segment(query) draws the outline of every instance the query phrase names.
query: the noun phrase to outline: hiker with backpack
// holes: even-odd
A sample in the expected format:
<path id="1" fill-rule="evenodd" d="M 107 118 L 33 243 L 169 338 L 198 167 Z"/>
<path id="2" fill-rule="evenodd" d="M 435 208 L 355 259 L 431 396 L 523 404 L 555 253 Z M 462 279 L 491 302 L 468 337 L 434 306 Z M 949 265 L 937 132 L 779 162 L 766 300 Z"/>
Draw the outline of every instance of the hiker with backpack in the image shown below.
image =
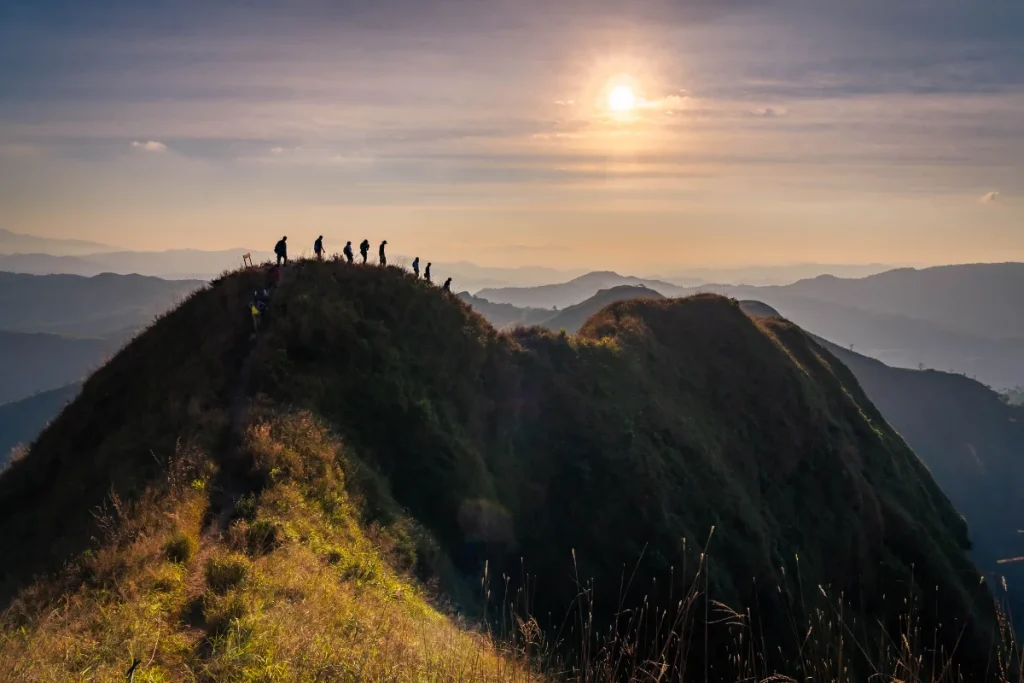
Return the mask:
<path id="1" fill-rule="evenodd" d="M 453 278 L 449 277 L 445 281 L 443 285 L 443 290 L 447 292 L 450 292 L 450 287 L 452 279 Z"/>
<path id="2" fill-rule="evenodd" d="M 265 290 L 262 298 L 259 292 L 254 292 L 253 298 L 249 305 L 254 327 L 254 332 L 258 332 L 261 320 L 267 308 L 266 297 L 268 296 Z"/>
<path id="3" fill-rule="evenodd" d="M 368 253 L 370 246 L 368 239 L 364 239 L 360 245 L 360 251 L 362 258 L 362 262 L 364 265 L 367 261 Z"/>
<path id="4" fill-rule="evenodd" d="M 415 277 L 419 279 L 419 258 L 415 257 L 412 263 L 412 267 Z"/>
<path id="5" fill-rule="evenodd" d="M 287 236 L 283 236 L 277 243 L 274 248 L 274 252 L 277 258 L 277 265 L 280 266 L 282 261 L 287 265 L 287 246 L 286 244 Z"/>
<path id="6" fill-rule="evenodd" d="M 425 269 L 424 275 L 424 279 L 429 282 L 431 281 L 431 265 L 432 265 L 429 261 Z"/>
<path id="7" fill-rule="evenodd" d="M 351 241 L 347 241 L 347 242 L 343 250 L 345 256 L 348 264 L 353 264 L 353 253 L 352 248 Z"/>
<path id="8" fill-rule="evenodd" d="M 323 247 L 323 236 L 321 235 L 315 240 L 313 249 L 317 260 L 322 260 L 324 248 Z"/>
<path id="9" fill-rule="evenodd" d="M 387 244 L 387 239 L 381 242 L 379 249 L 379 266 L 386 266 L 387 262 L 385 252 L 385 247 Z"/>

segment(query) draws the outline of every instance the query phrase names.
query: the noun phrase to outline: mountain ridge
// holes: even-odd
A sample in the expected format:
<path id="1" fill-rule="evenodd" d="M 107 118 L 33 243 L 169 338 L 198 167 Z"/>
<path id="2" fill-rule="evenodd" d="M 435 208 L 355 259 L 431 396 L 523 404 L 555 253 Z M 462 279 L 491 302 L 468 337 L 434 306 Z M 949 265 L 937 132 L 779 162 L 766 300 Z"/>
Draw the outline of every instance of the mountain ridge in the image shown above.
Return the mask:
<path id="1" fill-rule="evenodd" d="M 777 320 L 754 322 L 734 303 L 716 296 L 614 303 L 593 316 L 575 337 L 528 328 L 501 335 L 458 299 L 398 269 L 301 261 L 289 267 L 255 339 L 245 302 L 264 276 L 259 270 L 235 273 L 198 291 L 147 329 L 85 383 L 80 394 L 0 478 L 0 517 L 10 531 L 0 538 L 0 553 L 20 552 L 20 564 L 0 566 L 0 596 L 24 599 L 21 643 L 42 643 L 63 621 L 41 621 L 28 606 L 48 591 L 32 577 L 65 568 L 58 593 L 110 606 L 74 618 L 104 619 L 128 607 L 107 586 L 148 586 L 152 579 L 131 578 L 176 572 L 156 613 L 168 637 L 152 646 L 166 676 L 190 667 L 230 667 L 219 650 L 200 647 L 227 627 L 268 639 L 267 620 L 293 602 L 311 610 L 309 587 L 252 597 L 248 571 L 268 582 L 284 580 L 279 563 L 301 556 L 337 591 L 349 591 L 364 570 L 351 567 L 340 529 L 361 540 L 373 520 L 400 557 L 379 565 L 376 576 L 393 577 L 400 566 L 433 573 L 458 601 L 457 585 L 476 584 L 482 568 L 529 588 L 530 601 L 544 629 L 557 627 L 545 615 L 577 604 L 581 579 L 612 590 L 626 566 L 638 565 L 637 582 L 622 593 L 626 604 L 674 605 L 674 567 L 702 566 L 703 541 L 714 527 L 716 567 L 706 582 L 715 600 L 751 609 L 770 646 L 783 646 L 786 592 L 776 583 L 798 574 L 829 596 L 846 596 L 859 625 L 879 622 L 897 630 L 902 608 L 881 596 L 907 592 L 911 570 L 919 585 L 943 585 L 942 597 L 922 617 L 922 628 L 933 627 L 971 673 L 984 671 L 993 616 L 966 555 L 966 527 L 925 469 L 878 414 L 845 368 L 792 324 Z M 109 530 L 122 540 L 95 547 L 98 519 L 81 513 L 115 500 Z M 714 628 L 703 652 L 722 667 L 733 661 L 728 633 Z M 224 578 L 217 562 L 230 547 L 237 579 Z M 259 521 L 277 542 L 246 545 Z M 615 617 L 610 597 L 593 617 L 602 625 Z M 159 550 L 186 531 L 189 550 Z M 178 655 L 167 650 L 179 637 L 199 644 Z M 192 463 L 186 474 L 167 479 L 176 462 Z M 179 630 L 190 608 L 197 614 L 192 631 Z M 242 601 L 227 618 L 228 599 Z M 772 667 L 795 666 L 782 656 Z"/>

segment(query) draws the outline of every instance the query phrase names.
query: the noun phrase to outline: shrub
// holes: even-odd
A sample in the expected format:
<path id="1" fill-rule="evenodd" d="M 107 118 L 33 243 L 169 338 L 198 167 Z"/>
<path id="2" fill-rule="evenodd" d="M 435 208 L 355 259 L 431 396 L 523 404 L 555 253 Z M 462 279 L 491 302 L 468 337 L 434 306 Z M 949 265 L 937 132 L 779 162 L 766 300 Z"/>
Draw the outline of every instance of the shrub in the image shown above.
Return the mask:
<path id="1" fill-rule="evenodd" d="M 219 595 L 224 595 L 244 581 L 249 571 L 249 561 L 241 555 L 232 554 L 212 557 L 207 560 L 205 570 L 205 579 L 210 590 Z"/>
<path id="2" fill-rule="evenodd" d="M 165 554 L 170 561 L 179 564 L 187 563 L 195 554 L 198 548 L 198 542 L 192 537 L 182 532 L 178 532 L 168 541 L 164 548 Z"/>

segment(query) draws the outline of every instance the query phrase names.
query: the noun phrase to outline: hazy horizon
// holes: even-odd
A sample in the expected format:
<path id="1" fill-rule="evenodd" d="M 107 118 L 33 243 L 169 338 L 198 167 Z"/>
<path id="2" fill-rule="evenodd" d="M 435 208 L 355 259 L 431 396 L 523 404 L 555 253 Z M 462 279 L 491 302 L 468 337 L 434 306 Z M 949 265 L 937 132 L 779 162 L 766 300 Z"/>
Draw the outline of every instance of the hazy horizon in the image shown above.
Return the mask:
<path id="1" fill-rule="evenodd" d="M 0 26 L 0 227 L 37 236 L 89 240 L 133 250 L 267 248 L 283 233 L 303 249 L 318 235 L 387 238 L 393 250 L 448 262 L 465 260 L 492 267 L 536 266 L 636 272 L 811 263 L 895 263 L 913 265 L 1024 260 L 1024 69 L 1024 6 L 1003 0 L 977 5 L 961 0 L 886 2 L 779 0 L 769 3 L 639 2 L 500 0 L 470 4 L 446 0 L 363 3 L 302 0 L 285 8 L 269 2 L 80 3 L 46 0 L 6 6 Z"/>

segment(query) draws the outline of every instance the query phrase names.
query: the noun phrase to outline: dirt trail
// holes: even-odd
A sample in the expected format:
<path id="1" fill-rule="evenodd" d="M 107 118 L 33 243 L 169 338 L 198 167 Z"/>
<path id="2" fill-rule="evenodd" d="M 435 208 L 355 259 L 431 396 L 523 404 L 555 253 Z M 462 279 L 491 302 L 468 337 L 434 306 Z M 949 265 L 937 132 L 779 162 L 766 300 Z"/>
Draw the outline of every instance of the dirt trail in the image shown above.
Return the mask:
<path id="1" fill-rule="evenodd" d="M 241 473 L 225 464 L 215 482 L 211 496 L 210 513 L 203 535 L 204 539 L 222 535 L 227 529 L 235 513 L 239 500 L 249 489 Z M 229 413 L 231 429 L 227 447 L 237 451 L 243 442 L 250 418 L 251 402 L 247 392 L 254 363 L 254 353 L 268 321 L 264 321 L 259 331 L 252 334 L 236 381 L 229 398 Z M 281 279 L 272 291 L 268 311 L 272 315 L 275 301 L 284 296 L 295 279 L 296 266 L 289 265 L 281 268 Z M 230 463 L 234 459 L 225 459 L 224 463 Z"/>

